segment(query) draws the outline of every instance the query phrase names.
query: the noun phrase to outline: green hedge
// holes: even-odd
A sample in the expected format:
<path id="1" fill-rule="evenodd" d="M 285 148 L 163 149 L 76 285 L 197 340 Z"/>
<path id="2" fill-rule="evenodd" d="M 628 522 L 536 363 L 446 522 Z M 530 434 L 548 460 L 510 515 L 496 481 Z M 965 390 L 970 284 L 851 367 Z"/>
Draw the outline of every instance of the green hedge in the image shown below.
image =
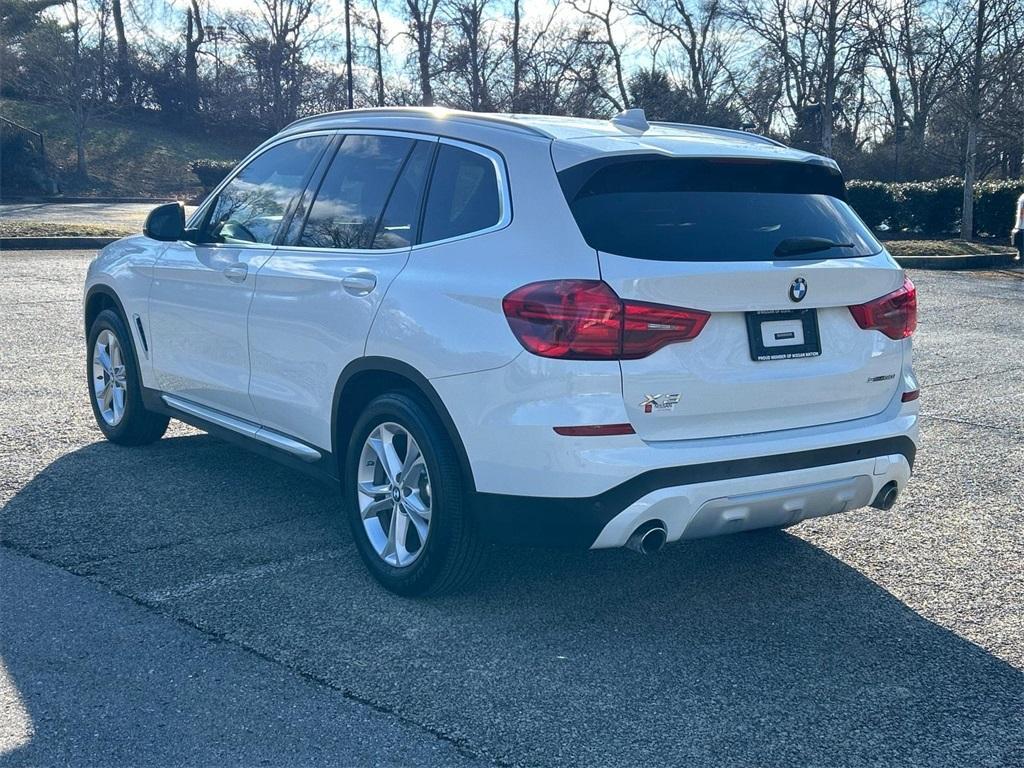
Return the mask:
<path id="1" fill-rule="evenodd" d="M 234 167 L 236 163 L 228 161 L 221 161 L 209 159 L 198 159 L 189 163 L 188 168 L 199 180 L 202 185 L 206 190 L 210 190 L 218 184 Z"/>
<path id="2" fill-rule="evenodd" d="M 848 197 L 851 204 L 868 225 L 876 229 L 885 226 L 892 231 L 903 231 L 929 236 L 941 236 L 958 232 L 960 224 L 963 190 L 962 180 L 951 177 L 927 182 L 909 183 L 888 183 L 855 180 L 848 182 Z M 975 187 L 975 234 L 998 236 L 1006 235 L 1012 227 L 1016 202 L 1024 192 L 1024 180 L 981 181 Z"/>

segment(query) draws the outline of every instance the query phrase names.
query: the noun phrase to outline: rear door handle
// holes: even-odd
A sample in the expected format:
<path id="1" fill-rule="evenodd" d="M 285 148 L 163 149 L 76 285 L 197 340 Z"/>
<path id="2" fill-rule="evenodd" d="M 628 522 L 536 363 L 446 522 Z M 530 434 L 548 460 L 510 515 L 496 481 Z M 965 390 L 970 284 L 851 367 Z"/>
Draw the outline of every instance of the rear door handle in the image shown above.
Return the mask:
<path id="1" fill-rule="evenodd" d="M 341 282 L 344 289 L 351 294 L 358 296 L 364 296 L 372 292 L 376 286 L 377 280 L 376 276 L 372 273 L 368 272 L 360 272 L 344 277 Z"/>
<path id="2" fill-rule="evenodd" d="M 243 263 L 228 266 L 223 271 L 224 276 L 229 280 L 236 282 L 242 282 L 246 279 L 248 271 L 248 265 Z"/>

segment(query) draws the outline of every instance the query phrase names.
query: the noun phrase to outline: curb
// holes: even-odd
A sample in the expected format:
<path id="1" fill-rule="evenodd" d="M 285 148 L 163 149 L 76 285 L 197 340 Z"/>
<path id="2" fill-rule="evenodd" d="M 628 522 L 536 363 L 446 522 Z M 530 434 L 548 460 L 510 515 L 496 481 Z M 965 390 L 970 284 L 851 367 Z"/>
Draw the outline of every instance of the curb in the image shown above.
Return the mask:
<path id="1" fill-rule="evenodd" d="M 921 256 L 894 257 L 901 267 L 909 268 L 941 270 L 997 269 L 1020 266 L 1021 260 L 1017 253 L 1013 252 L 1000 253 L 978 254 L 973 255 Z"/>
<path id="2" fill-rule="evenodd" d="M 0 250 L 56 250 L 97 249 L 101 248 L 123 237 L 72 236 L 68 237 L 0 237 Z"/>
<path id="3" fill-rule="evenodd" d="M 71 196 L 63 197 L 59 196 L 49 197 L 39 196 L 19 197 L 14 196 L 0 198 L 0 204 L 66 204 L 99 203 L 107 204 L 132 203 L 157 205 L 170 202 L 175 202 L 176 198 L 109 197 L 91 197 Z"/>

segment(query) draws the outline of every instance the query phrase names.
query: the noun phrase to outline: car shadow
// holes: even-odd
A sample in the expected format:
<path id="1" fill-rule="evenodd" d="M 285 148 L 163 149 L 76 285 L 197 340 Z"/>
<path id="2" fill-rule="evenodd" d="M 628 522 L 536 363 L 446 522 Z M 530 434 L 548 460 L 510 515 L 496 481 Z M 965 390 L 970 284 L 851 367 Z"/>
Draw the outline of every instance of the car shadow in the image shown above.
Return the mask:
<path id="1" fill-rule="evenodd" d="M 1013 666 L 919 614 L 842 560 L 788 532 L 765 532 L 669 546 L 648 559 L 624 550 L 596 552 L 493 548 L 478 581 L 464 593 L 423 600 L 399 599 L 380 590 L 364 571 L 338 512 L 340 501 L 332 489 L 205 435 L 186 435 L 135 450 L 98 442 L 63 456 L 41 471 L 0 510 L 4 545 L 72 571 L 356 698 L 447 736 L 488 758 L 521 764 L 1004 765 L 1021 764 L 1024 678 Z M 73 727 L 58 727 L 50 720 L 51 703 L 33 691 L 32 668 L 6 652 L 3 657 L 35 725 L 34 750 L 66 750 L 76 728 L 104 727 L 85 719 Z"/>

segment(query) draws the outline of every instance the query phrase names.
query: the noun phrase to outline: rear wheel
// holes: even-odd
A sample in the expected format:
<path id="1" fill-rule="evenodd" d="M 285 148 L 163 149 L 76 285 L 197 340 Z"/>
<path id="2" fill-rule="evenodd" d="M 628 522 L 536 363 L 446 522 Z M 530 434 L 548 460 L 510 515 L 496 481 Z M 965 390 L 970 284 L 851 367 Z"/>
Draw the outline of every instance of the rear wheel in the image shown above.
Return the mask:
<path id="1" fill-rule="evenodd" d="M 355 426 L 348 450 L 344 477 L 346 510 L 359 553 L 374 577 L 390 591 L 408 596 L 450 591 L 463 585 L 473 576 L 480 561 L 481 547 L 476 529 L 467 511 L 465 483 L 451 441 L 432 413 L 417 400 L 401 392 L 380 396 L 369 404 Z"/>
<path id="2" fill-rule="evenodd" d="M 163 435 L 169 422 L 169 417 L 146 410 L 143 403 L 137 363 L 130 333 L 119 315 L 110 309 L 101 312 L 92 323 L 88 336 L 87 368 L 91 404 L 97 424 L 108 440 L 123 445 L 141 445 L 155 441 Z"/>

